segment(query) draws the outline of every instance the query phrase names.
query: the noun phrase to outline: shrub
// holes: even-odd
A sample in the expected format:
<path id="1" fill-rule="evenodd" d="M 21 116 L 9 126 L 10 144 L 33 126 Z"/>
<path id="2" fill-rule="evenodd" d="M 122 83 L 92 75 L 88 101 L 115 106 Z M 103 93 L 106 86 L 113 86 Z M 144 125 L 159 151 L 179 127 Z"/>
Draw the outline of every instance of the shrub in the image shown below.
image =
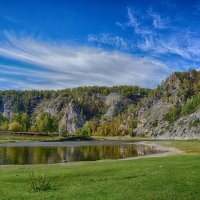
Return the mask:
<path id="1" fill-rule="evenodd" d="M 171 124 L 175 122 L 181 115 L 181 106 L 177 105 L 178 106 L 175 106 L 169 109 L 169 112 L 165 115 L 164 119 L 170 123 Z"/>
<path id="2" fill-rule="evenodd" d="M 62 137 L 67 137 L 69 134 L 66 128 L 62 127 L 59 131 L 59 136 Z"/>
<path id="3" fill-rule="evenodd" d="M 76 130 L 76 135 L 80 137 L 86 137 L 90 136 L 90 130 L 88 128 L 84 127 L 82 128 L 80 128 Z"/>
<path id="4" fill-rule="evenodd" d="M 172 123 L 174 122 L 179 118 L 183 116 L 186 116 L 196 111 L 200 106 L 200 93 L 197 93 L 197 94 L 190 98 L 188 98 L 186 102 L 181 106 L 182 105 L 177 105 L 169 109 L 169 112 L 165 115 L 164 119 L 170 123 Z"/>
<path id="5" fill-rule="evenodd" d="M 11 122 L 13 123 L 9 124 L 9 126 L 8 130 L 11 131 L 22 131 L 22 127 L 20 123 L 18 122 Z"/>
<path id="6" fill-rule="evenodd" d="M 9 127 L 9 124 L 10 123 L 6 122 L 1 125 L 0 126 L 0 130 L 5 131 L 7 131 Z"/>
<path id="7" fill-rule="evenodd" d="M 137 134 L 136 132 L 132 131 L 133 132 L 129 132 L 129 134 L 131 137 L 135 137 Z"/>
<path id="8" fill-rule="evenodd" d="M 192 113 L 196 111 L 200 106 L 200 93 L 198 93 L 186 101 L 184 105 L 183 106 L 182 111 L 182 115 L 187 115 Z"/>
<path id="9" fill-rule="evenodd" d="M 49 179 L 46 175 L 42 175 L 37 177 L 34 176 L 33 172 L 29 172 L 30 184 L 32 190 L 37 191 L 46 191 L 52 189 L 52 184 L 51 184 Z"/>
<path id="10" fill-rule="evenodd" d="M 153 128 L 154 127 L 157 127 L 158 126 L 158 122 L 160 121 L 156 120 L 152 123 Z"/>

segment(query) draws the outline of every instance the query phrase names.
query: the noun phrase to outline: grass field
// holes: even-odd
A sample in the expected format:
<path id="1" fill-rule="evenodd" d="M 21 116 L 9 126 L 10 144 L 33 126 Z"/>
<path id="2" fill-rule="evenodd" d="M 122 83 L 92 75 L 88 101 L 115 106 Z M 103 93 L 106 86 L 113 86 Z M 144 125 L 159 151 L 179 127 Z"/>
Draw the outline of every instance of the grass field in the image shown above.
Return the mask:
<path id="1" fill-rule="evenodd" d="M 179 200 L 189 199 L 193 200 L 200 199 L 200 141 L 195 140 L 193 141 L 164 141 L 163 144 L 169 146 L 174 146 L 186 151 L 186 154 L 172 156 L 152 158 L 144 158 L 133 160 L 104 161 L 92 162 L 82 162 L 71 164 L 38 165 L 30 166 L 0 166 L 0 199 L 19 200 L 24 199 L 54 199 L 65 200 L 81 199 L 98 200 L 103 199 L 110 200 L 129 200 L 127 199 L 133 200 L 142 199 L 153 200 L 157 199 L 164 200 Z M 32 191 L 30 184 L 30 179 L 29 175 L 30 171 L 34 173 L 36 177 L 45 174 L 49 177 L 52 188 L 46 191 Z M 163 142 L 158 141 L 159 144 Z"/>
<path id="2" fill-rule="evenodd" d="M 167 200 L 172 199 L 176 200 L 189 199 L 200 199 L 200 156 L 197 155 L 183 156 L 176 156 L 157 158 L 150 158 L 134 160 L 96 162 L 90 163 L 83 163 L 68 165 L 64 165 L 60 164 L 52 165 L 22 166 L 5 166 L 0 168 L 0 199 L 89 199 L 93 200 L 98 199 L 142 199 L 153 199 Z M 53 188 L 48 191 L 42 192 L 32 191 L 29 182 L 30 184 L 29 171 L 33 171 L 35 175 L 47 174 L 53 186 Z"/>

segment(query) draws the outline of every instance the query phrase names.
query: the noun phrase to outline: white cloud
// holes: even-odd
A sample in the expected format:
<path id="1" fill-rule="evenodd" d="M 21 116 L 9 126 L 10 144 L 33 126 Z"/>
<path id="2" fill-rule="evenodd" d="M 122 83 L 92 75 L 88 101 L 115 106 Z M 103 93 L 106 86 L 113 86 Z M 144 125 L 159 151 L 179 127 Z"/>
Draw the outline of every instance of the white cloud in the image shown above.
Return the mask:
<path id="1" fill-rule="evenodd" d="M 88 36 L 88 41 L 91 42 L 96 42 L 100 45 L 98 46 L 102 45 L 100 44 L 107 45 L 118 48 L 122 49 L 126 49 L 128 48 L 128 44 L 126 40 L 121 37 L 117 36 L 113 36 L 109 34 L 103 33 L 102 33 L 98 35 L 90 34 Z"/>
<path id="2" fill-rule="evenodd" d="M 5 85 L 8 85 L 15 89 L 54 89 L 90 85 L 106 85 L 110 86 L 115 85 L 121 85 L 126 84 L 137 85 L 145 87 L 154 87 L 162 81 L 170 72 L 167 66 L 161 62 L 151 58 L 137 57 L 130 54 L 114 51 L 107 51 L 98 48 L 82 47 L 71 46 L 63 44 L 39 41 L 32 38 L 19 38 L 12 36 L 14 35 L 7 34 L 6 41 L 0 44 L 0 56 L 12 60 L 23 63 L 23 67 L 19 64 L 15 66 L 11 65 L 8 66 L 0 65 L 1 74 L 0 79 L 5 78 L 2 82 L 0 88 L 5 90 Z"/>
<path id="3" fill-rule="evenodd" d="M 142 36 L 147 35 L 152 35 L 152 31 L 147 27 L 143 26 L 142 23 L 140 23 L 137 16 L 138 16 L 139 14 L 140 18 L 144 17 L 142 13 L 139 11 L 135 11 L 135 10 L 130 8 L 129 6 L 127 9 L 128 20 L 130 20 L 126 24 L 134 29 L 135 33 Z"/>
<path id="4" fill-rule="evenodd" d="M 163 37 L 154 38 L 152 37 L 145 37 L 142 41 L 138 43 L 138 48 L 142 49 L 144 51 L 152 53 L 150 54 L 164 55 L 168 55 L 172 54 L 180 57 L 181 59 L 193 62 L 200 61 L 200 39 L 196 35 L 192 33 L 188 33 L 184 31 L 180 31 L 180 32 L 174 34 L 167 37 L 167 36 L 163 38 Z"/>

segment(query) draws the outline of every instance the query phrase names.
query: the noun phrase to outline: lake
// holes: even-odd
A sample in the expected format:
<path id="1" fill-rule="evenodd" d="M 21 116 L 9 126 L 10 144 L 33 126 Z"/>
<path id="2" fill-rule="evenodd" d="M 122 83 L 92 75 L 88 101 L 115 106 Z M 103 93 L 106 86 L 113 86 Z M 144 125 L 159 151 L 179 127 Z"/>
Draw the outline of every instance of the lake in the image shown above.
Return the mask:
<path id="1" fill-rule="evenodd" d="M 47 164 L 60 163 L 80 161 L 92 161 L 110 159 L 121 159 L 141 156 L 153 154 L 158 153 L 158 152 L 155 148 L 138 144 L 123 142 L 99 141 L 85 141 L 87 142 L 79 141 L 71 142 L 36 142 L 18 143 L 0 144 L 0 165 L 11 165 L 13 164 L 17 165 L 36 164 Z"/>

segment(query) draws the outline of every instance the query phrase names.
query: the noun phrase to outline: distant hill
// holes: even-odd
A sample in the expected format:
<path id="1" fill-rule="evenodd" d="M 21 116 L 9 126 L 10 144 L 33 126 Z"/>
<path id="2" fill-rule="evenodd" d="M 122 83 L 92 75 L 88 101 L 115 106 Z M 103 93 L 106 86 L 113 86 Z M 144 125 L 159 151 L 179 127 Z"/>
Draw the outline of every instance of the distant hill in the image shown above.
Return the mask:
<path id="1" fill-rule="evenodd" d="M 108 121 L 113 120 L 116 116 L 120 116 L 124 112 L 130 107 L 137 104 L 141 99 L 147 96 L 150 91 L 149 89 L 142 88 L 135 86 L 125 86 L 103 87 L 94 86 L 92 87 L 82 87 L 70 89 L 66 89 L 57 91 L 13 91 L 0 91 L 0 130 L 22 131 L 45 132 L 63 132 L 67 134 L 75 134 L 78 130 L 81 135 L 83 131 L 86 134 L 96 134 L 97 128 Z M 92 131 L 90 126 L 89 124 L 92 124 Z M 84 128 L 84 131 L 80 130 Z"/>
<path id="2" fill-rule="evenodd" d="M 95 87 L 83 87 L 54 91 L 0 91 L 0 130 L 20 131 L 43 132 L 49 133 L 52 132 L 57 132 L 64 135 L 69 134 L 74 134 L 87 136 L 92 135 L 112 136 L 117 135 L 148 136 L 159 138 L 175 138 L 179 139 L 200 138 L 200 72 L 192 69 L 187 72 L 175 72 L 158 86 L 157 88 L 153 90 L 142 88 L 135 86 Z"/>

